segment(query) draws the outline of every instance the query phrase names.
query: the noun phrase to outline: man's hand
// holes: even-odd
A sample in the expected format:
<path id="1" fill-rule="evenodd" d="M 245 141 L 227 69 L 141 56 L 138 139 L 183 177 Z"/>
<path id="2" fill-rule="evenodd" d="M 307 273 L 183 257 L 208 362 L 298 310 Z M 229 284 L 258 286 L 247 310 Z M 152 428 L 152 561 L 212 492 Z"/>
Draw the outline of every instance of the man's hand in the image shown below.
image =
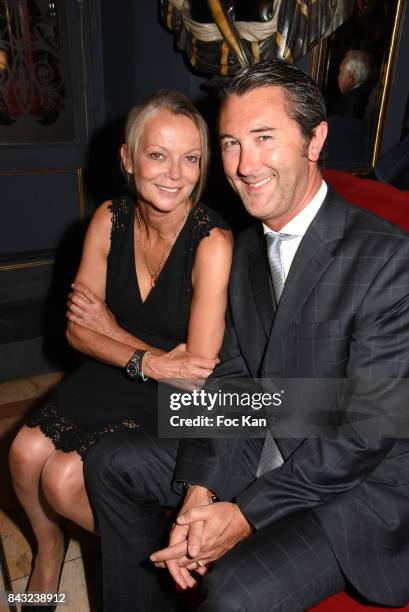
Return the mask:
<path id="1" fill-rule="evenodd" d="M 179 525 L 177 522 L 173 525 L 167 550 L 176 547 L 181 551 L 179 556 L 173 557 L 166 559 L 155 561 L 156 552 L 150 557 L 157 567 L 167 568 L 175 582 L 180 588 L 184 589 L 195 586 L 196 581 L 185 567 L 182 567 L 182 563 L 192 563 L 192 559 L 199 555 L 202 540 L 202 536 L 204 525 L 203 521 L 197 521 L 190 524 Z M 210 505 L 212 493 L 205 487 L 198 485 L 193 485 L 188 490 L 184 502 L 178 516 L 188 511 L 191 508 Z M 197 568 L 195 562 L 193 569 L 202 575 L 207 571 L 206 568 Z"/>
<path id="2" fill-rule="evenodd" d="M 177 518 L 175 529 L 179 526 L 185 529 L 187 525 L 191 529 L 193 525 L 198 524 L 196 536 L 200 534 L 201 546 L 199 552 L 194 545 L 195 557 L 206 565 L 215 561 L 221 557 L 239 542 L 252 534 L 252 528 L 241 512 L 237 504 L 225 502 L 219 502 L 211 505 L 191 507 L 185 511 L 181 512 Z M 177 562 L 179 573 L 185 570 L 193 570 L 204 573 L 197 568 L 196 560 L 192 559 L 188 551 L 187 542 L 180 541 L 152 554 L 151 559 L 154 563 L 165 562 L 170 571 L 174 569 Z M 171 573 L 175 580 L 175 575 Z M 171 568 L 168 567 L 171 562 Z"/>
<path id="3" fill-rule="evenodd" d="M 183 551 L 184 551 L 180 559 L 171 559 L 159 563 L 155 563 L 156 567 L 167 568 L 172 577 L 177 585 L 183 590 L 194 587 L 196 585 L 196 581 L 187 568 L 181 566 L 181 560 L 185 561 L 187 558 L 187 539 L 189 531 L 189 525 L 181 526 L 174 524 L 171 531 L 169 542 L 169 547 L 178 546 L 180 543 Z M 150 560 L 154 560 L 152 556 Z"/>
<path id="4" fill-rule="evenodd" d="M 219 502 L 205 508 L 198 507 L 189 509 L 186 513 L 178 517 L 177 523 L 181 525 L 188 525 L 195 521 L 204 521 L 204 528 L 202 536 L 202 545 L 199 554 L 200 560 L 206 565 L 215 561 L 220 558 L 242 540 L 248 537 L 252 534 L 252 527 L 241 512 L 237 504 L 226 502 Z M 187 564 L 183 563 L 181 567 L 186 567 L 190 569 L 196 568 L 196 562 Z"/>

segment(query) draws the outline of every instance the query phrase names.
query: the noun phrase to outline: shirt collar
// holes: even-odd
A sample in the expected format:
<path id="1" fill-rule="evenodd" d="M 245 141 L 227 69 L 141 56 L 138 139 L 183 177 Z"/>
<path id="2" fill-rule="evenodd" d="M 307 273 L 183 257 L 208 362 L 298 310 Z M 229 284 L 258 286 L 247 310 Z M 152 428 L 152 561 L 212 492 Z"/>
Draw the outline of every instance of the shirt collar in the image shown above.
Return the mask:
<path id="1" fill-rule="evenodd" d="M 290 234 L 294 236 L 303 236 L 319 210 L 326 196 L 328 189 L 326 182 L 323 179 L 320 188 L 310 202 L 292 219 L 280 230 L 280 233 Z M 265 234 L 272 231 L 272 230 L 263 223 L 263 230 Z"/>

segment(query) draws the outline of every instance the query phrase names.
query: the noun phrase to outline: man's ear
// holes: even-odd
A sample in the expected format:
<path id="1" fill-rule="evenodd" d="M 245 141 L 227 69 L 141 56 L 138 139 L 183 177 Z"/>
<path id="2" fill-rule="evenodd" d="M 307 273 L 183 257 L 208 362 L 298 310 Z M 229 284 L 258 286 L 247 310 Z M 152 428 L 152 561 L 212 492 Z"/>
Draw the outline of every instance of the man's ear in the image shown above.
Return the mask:
<path id="1" fill-rule="evenodd" d="M 308 157 L 309 161 L 313 162 L 317 162 L 319 158 L 320 154 L 325 142 L 328 132 L 328 125 L 326 121 L 322 121 L 314 130 L 314 133 L 309 144 L 308 151 Z"/>
<path id="2" fill-rule="evenodd" d="M 123 167 L 128 174 L 132 174 L 133 172 L 133 168 L 132 161 L 129 154 L 128 146 L 124 143 L 121 147 L 120 151 L 121 159 Z"/>

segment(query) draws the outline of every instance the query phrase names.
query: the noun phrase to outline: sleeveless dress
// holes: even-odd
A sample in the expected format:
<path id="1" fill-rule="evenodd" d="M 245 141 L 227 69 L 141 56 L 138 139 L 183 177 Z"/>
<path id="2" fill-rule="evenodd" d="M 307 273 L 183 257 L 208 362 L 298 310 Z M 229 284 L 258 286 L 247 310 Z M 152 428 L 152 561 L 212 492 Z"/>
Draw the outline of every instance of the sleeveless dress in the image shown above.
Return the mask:
<path id="1" fill-rule="evenodd" d="M 106 303 L 115 316 L 119 325 L 127 331 L 150 345 L 169 351 L 182 342 L 186 342 L 191 302 L 193 291 L 191 278 L 197 246 L 215 227 L 228 229 L 228 225 L 218 213 L 201 203 L 192 208 L 161 271 L 157 282 L 143 302 L 136 275 L 134 250 L 135 204 L 131 198 L 123 197 L 114 199 L 110 207 L 112 215 L 111 244 L 107 262 Z M 53 441 L 55 448 L 66 452 L 75 451 L 83 458 L 102 436 L 121 430 L 141 427 L 155 435 L 157 419 L 157 382 L 151 381 L 130 380 L 122 369 L 88 358 L 76 371 L 61 383 L 48 399 L 46 405 L 34 412 L 25 423 L 30 427 L 40 426 L 42 432 Z"/>

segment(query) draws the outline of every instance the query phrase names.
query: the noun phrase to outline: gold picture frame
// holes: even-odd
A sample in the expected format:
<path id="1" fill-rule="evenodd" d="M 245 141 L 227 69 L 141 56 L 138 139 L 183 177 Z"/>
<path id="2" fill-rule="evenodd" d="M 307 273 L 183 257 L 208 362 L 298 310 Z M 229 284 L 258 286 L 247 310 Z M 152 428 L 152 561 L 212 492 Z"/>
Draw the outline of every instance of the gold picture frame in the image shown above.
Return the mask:
<path id="1" fill-rule="evenodd" d="M 329 129 L 327 161 L 328 167 L 357 172 L 366 173 L 372 170 L 380 156 L 390 93 L 402 25 L 408 0 L 357 0 L 355 11 L 348 21 L 312 49 L 310 54 L 309 73 L 316 81 L 322 92 L 326 101 L 329 118 Z M 336 92 L 341 96 L 336 81 L 342 59 L 346 52 L 351 49 L 367 50 L 364 45 L 370 46 L 370 39 L 377 31 L 381 33 L 380 37 L 381 43 L 374 47 L 375 59 L 371 94 L 375 101 L 362 119 L 362 126 L 357 117 L 349 120 L 331 114 L 331 102 L 336 96 Z M 358 44 L 351 42 L 353 38 L 349 32 L 353 32 L 368 29 L 368 41 L 364 36 L 360 38 Z M 349 142 L 347 138 L 358 138 L 356 151 L 353 141 Z"/>

